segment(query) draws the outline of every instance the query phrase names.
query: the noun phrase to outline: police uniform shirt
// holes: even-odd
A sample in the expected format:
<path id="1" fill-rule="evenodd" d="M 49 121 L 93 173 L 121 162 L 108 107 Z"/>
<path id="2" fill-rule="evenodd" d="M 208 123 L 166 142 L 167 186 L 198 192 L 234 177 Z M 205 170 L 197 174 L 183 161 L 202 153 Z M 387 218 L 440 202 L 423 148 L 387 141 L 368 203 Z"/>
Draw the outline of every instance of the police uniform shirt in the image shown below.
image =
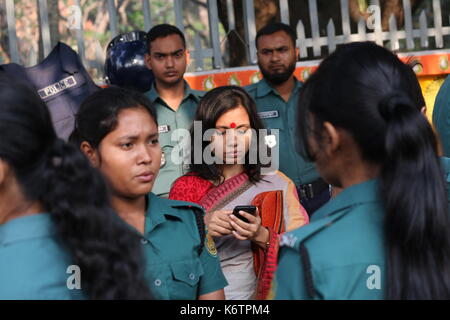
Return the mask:
<path id="1" fill-rule="evenodd" d="M 51 52 L 42 62 L 35 66 L 27 68 L 14 63 L 0 66 L 0 70 L 27 82 L 36 89 L 42 100 L 47 104 L 56 133 L 62 139 L 67 140 L 74 128 L 75 120 L 75 116 L 83 100 L 89 95 L 99 89 L 92 80 L 88 73 L 83 66 L 77 53 L 64 43 L 59 42 Z"/>
<path id="2" fill-rule="evenodd" d="M 347 188 L 316 212 L 311 219 L 310 224 L 283 235 L 280 244 L 279 264 L 271 291 L 271 299 L 384 299 L 386 272 L 384 238 L 384 208 L 378 192 L 378 180 L 374 179 Z M 450 190 L 450 158 L 441 157 L 440 160 L 448 190 Z M 305 275 L 305 264 L 300 262 L 305 258 L 309 254 L 308 262 L 311 266 L 310 281 Z M 450 209 L 450 191 L 447 197 Z"/>
<path id="3" fill-rule="evenodd" d="M 83 295 L 76 282 L 76 277 L 71 281 L 70 277 L 77 275 L 75 269 L 68 268 L 72 265 L 70 255 L 59 245 L 50 215 L 46 213 L 42 213 L 14 219 L 0 226 L 0 299 L 29 300 L 82 299 Z M 82 277 L 79 278 L 81 286 Z"/>
<path id="4" fill-rule="evenodd" d="M 279 144 L 279 170 L 288 176 L 294 182 L 297 187 L 303 184 L 310 183 L 316 180 L 319 176 L 313 163 L 305 161 L 305 159 L 299 155 L 296 149 L 296 141 L 298 141 L 297 123 L 296 125 L 297 118 L 298 102 L 299 94 L 302 83 L 294 78 L 295 86 L 287 103 L 283 99 L 275 89 L 271 87 L 265 79 L 260 80 L 259 82 L 245 87 L 250 96 L 255 100 L 259 116 L 263 121 L 267 129 L 279 129 L 279 135 L 277 143 Z"/>
<path id="5" fill-rule="evenodd" d="M 154 81 L 151 88 L 145 95 L 154 103 L 157 114 L 158 127 L 159 135 L 159 139 L 163 155 L 161 163 L 161 167 L 153 188 L 153 192 L 158 196 L 167 197 L 173 182 L 178 178 L 188 172 L 189 167 L 180 160 L 185 154 L 177 152 L 176 145 L 180 149 L 182 145 L 178 143 L 178 139 L 174 131 L 178 129 L 185 129 L 189 131 L 193 121 L 198 104 L 204 92 L 191 89 L 186 81 L 185 84 L 185 92 L 184 97 L 177 111 L 174 111 L 159 95 L 156 89 Z"/>
<path id="6" fill-rule="evenodd" d="M 152 296 L 156 299 L 195 299 L 200 295 L 216 291 L 225 287 L 227 283 L 222 272 L 213 239 L 209 236 L 205 237 L 204 243 L 200 243 L 200 237 L 193 210 L 204 210 L 195 204 L 157 198 L 154 194 L 149 194 L 149 207 L 146 215 L 145 234 L 140 236 L 146 262 L 145 273 Z M 69 254 L 60 246 L 50 215 L 45 213 L 13 219 L 0 227 L 0 299 L 35 299 L 39 300 L 70 299 L 85 299 L 82 291 L 75 286 L 67 284 L 70 277 L 74 274 Z M 199 256 L 198 251 L 200 246 L 204 248 Z M 82 289 L 82 274 L 80 274 L 80 283 Z"/>
<path id="7" fill-rule="evenodd" d="M 446 157 L 440 157 L 441 163 L 444 173 L 444 178 L 447 184 L 448 195 L 449 211 L 450 209 L 450 158 Z"/>
<path id="8" fill-rule="evenodd" d="M 220 290 L 226 286 L 227 282 L 222 272 L 217 252 L 212 237 L 206 236 L 204 242 L 200 243 L 200 237 L 194 211 L 199 210 L 203 213 L 202 207 L 191 203 L 159 198 L 151 192 L 148 197 L 148 209 L 146 214 L 144 234 L 140 235 L 146 258 L 146 275 L 152 295 L 156 299 L 176 299 L 191 300 L 196 299 L 201 295 Z M 201 254 L 197 254 L 199 247 L 203 247 Z"/>
<path id="9" fill-rule="evenodd" d="M 334 199 L 326 204 L 313 215 L 310 224 L 283 235 L 280 244 L 279 264 L 272 286 L 272 298 L 281 299 L 384 299 L 386 274 L 383 225 L 384 221 L 384 211 L 382 202 L 378 194 L 378 180 L 370 180 L 363 183 L 346 188 Z"/>
<path id="10" fill-rule="evenodd" d="M 436 97 L 432 117 L 433 123 L 439 135 L 441 144 L 443 149 L 443 153 L 446 157 L 450 157 L 450 77 L 448 76 L 445 81 L 442 85 Z"/>

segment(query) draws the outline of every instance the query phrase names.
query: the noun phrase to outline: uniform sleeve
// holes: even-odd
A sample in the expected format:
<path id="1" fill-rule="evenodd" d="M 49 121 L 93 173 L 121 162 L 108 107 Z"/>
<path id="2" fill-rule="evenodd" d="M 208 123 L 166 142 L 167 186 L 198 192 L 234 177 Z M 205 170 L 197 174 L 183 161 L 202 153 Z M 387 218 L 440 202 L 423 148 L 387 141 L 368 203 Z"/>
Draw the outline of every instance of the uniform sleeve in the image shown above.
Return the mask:
<path id="1" fill-rule="evenodd" d="M 269 299 L 280 300 L 304 300 L 309 299 L 306 289 L 304 278 L 303 267 L 301 262 L 301 258 L 299 253 L 293 249 L 288 247 L 280 247 L 279 262 L 274 279 L 272 283 L 271 291 L 269 295 Z"/>
<path id="2" fill-rule="evenodd" d="M 306 211 L 300 203 L 297 191 L 293 182 L 289 179 L 285 193 L 285 213 L 288 218 L 288 222 L 286 225 L 286 231 L 291 231 L 309 223 L 309 219 L 308 215 Z"/>
<path id="3" fill-rule="evenodd" d="M 221 268 L 218 254 L 215 245 L 214 241 L 211 236 L 207 233 L 205 240 L 204 247 L 200 256 L 200 259 L 204 270 L 204 274 L 200 280 L 199 291 L 199 295 L 201 295 L 213 292 L 222 289 L 228 285 Z"/>

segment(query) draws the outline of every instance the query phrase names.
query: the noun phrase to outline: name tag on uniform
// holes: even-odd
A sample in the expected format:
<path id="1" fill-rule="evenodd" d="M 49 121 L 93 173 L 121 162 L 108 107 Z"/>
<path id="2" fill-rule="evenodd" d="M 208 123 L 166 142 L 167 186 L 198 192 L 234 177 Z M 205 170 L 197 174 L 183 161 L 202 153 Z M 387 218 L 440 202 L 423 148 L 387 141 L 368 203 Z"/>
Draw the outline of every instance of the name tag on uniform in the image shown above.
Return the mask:
<path id="1" fill-rule="evenodd" d="M 259 115 L 261 119 L 275 118 L 279 117 L 279 114 L 277 110 L 275 110 L 273 111 L 259 112 L 258 115 Z"/>
<path id="2" fill-rule="evenodd" d="M 38 93 L 42 99 L 45 99 L 55 95 L 69 88 L 73 87 L 77 85 L 77 82 L 74 76 L 69 76 L 57 82 L 39 90 L 38 89 Z"/>
<path id="3" fill-rule="evenodd" d="M 168 125 L 161 125 L 163 126 L 159 126 L 158 129 L 158 133 L 165 133 L 170 131 L 170 126 Z"/>

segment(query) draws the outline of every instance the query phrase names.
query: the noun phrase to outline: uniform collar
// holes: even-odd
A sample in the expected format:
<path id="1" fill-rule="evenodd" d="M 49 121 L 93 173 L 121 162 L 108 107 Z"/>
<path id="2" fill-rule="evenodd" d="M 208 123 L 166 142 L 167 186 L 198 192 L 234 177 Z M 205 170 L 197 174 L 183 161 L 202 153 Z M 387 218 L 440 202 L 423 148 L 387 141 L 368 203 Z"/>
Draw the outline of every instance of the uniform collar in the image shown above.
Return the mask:
<path id="1" fill-rule="evenodd" d="M 185 90 L 183 101 L 189 98 L 191 98 L 196 102 L 198 103 L 200 101 L 201 95 L 190 87 L 188 83 L 184 80 Z M 156 89 L 156 81 L 153 81 L 153 82 L 147 96 L 153 103 L 159 98 L 161 100 L 160 96 Z"/>
<path id="2" fill-rule="evenodd" d="M 372 179 L 362 183 L 356 184 L 349 187 L 345 189 L 333 199 L 332 199 L 322 207 L 316 212 L 315 212 L 311 218 L 311 221 L 315 221 L 324 217 L 329 216 L 346 208 L 365 203 L 373 202 L 377 202 L 381 201 L 379 194 L 379 181 L 376 179 Z"/>
<path id="3" fill-rule="evenodd" d="M 200 210 L 204 209 L 197 204 L 180 201 L 166 199 L 157 197 L 154 193 L 149 193 L 148 198 L 148 208 L 146 213 L 146 217 L 145 234 L 149 233 L 158 225 L 163 223 L 167 221 L 167 217 L 170 217 L 181 220 L 190 218 L 184 211 L 179 209 L 196 208 Z"/>
<path id="4" fill-rule="evenodd" d="M 21 241 L 52 236 L 57 233 L 53 227 L 50 214 L 46 213 L 40 213 L 14 219 L 0 226 L 0 246 L 10 244 Z"/>
<path id="5" fill-rule="evenodd" d="M 257 98 L 261 98 L 271 93 L 276 94 L 274 95 L 279 95 L 279 94 L 264 78 L 259 81 L 257 85 L 256 96 Z M 300 88 L 302 84 L 300 81 L 299 82 L 295 76 L 294 75 L 294 79 L 295 85 L 293 91 L 294 92 Z"/>

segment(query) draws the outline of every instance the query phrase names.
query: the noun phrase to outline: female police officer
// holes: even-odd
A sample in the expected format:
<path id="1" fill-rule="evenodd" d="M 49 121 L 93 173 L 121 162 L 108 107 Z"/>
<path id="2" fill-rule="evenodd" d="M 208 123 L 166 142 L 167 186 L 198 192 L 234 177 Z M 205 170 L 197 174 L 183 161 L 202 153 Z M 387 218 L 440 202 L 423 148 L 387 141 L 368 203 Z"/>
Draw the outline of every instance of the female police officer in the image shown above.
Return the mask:
<path id="1" fill-rule="evenodd" d="M 57 138 L 47 108 L 35 91 L 5 75 L 0 76 L 0 299 L 115 299 L 150 298 L 149 290 L 145 283 L 138 237 L 119 218 L 112 210 L 109 204 L 106 187 L 100 174 L 93 169 L 80 151 Z"/>
<path id="2" fill-rule="evenodd" d="M 77 116 L 76 129 L 71 139 L 78 144 L 94 166 L 100 169 L 106 179 L 111 190 L 113 207 L 123 219 L 131 225 L 140 236 L 142 245 L 146 258 L 146 275 L 153 296 L 158 299 L 224 299 L 223 289 L 227 284 L 220 267 L 216 249 L 211 238 L 205 236 L 206 232 L 203 223 L 203 211 L 201 207 L 194 204 L 158 198 L 150 192 L 160 167 L 161 156 L 155 112 L 146 98 L 139 93 L 119 88 L 110 87 L 96 92 L 84 101 Z"/>
<path id="3" fill-rule="evenodd" d="M 444 173 L 437 152 L 437 142 L 431 127 L 416 105 L 408 77 L 408 67 L 389 51 L 369 42 L 344 45 L 322 62 L 316 73 L 307 81 L 299 101 L 300 112 L 299 126 L 303 131 L 303 145 L 324 179 L 328 182 L 344 189 L 335 199 L 317 211 L 310 225 L 287 234 L 283 237 L 279 265 L 273 287 L 276 299 L 450 299 L 450 226 Z"/>

